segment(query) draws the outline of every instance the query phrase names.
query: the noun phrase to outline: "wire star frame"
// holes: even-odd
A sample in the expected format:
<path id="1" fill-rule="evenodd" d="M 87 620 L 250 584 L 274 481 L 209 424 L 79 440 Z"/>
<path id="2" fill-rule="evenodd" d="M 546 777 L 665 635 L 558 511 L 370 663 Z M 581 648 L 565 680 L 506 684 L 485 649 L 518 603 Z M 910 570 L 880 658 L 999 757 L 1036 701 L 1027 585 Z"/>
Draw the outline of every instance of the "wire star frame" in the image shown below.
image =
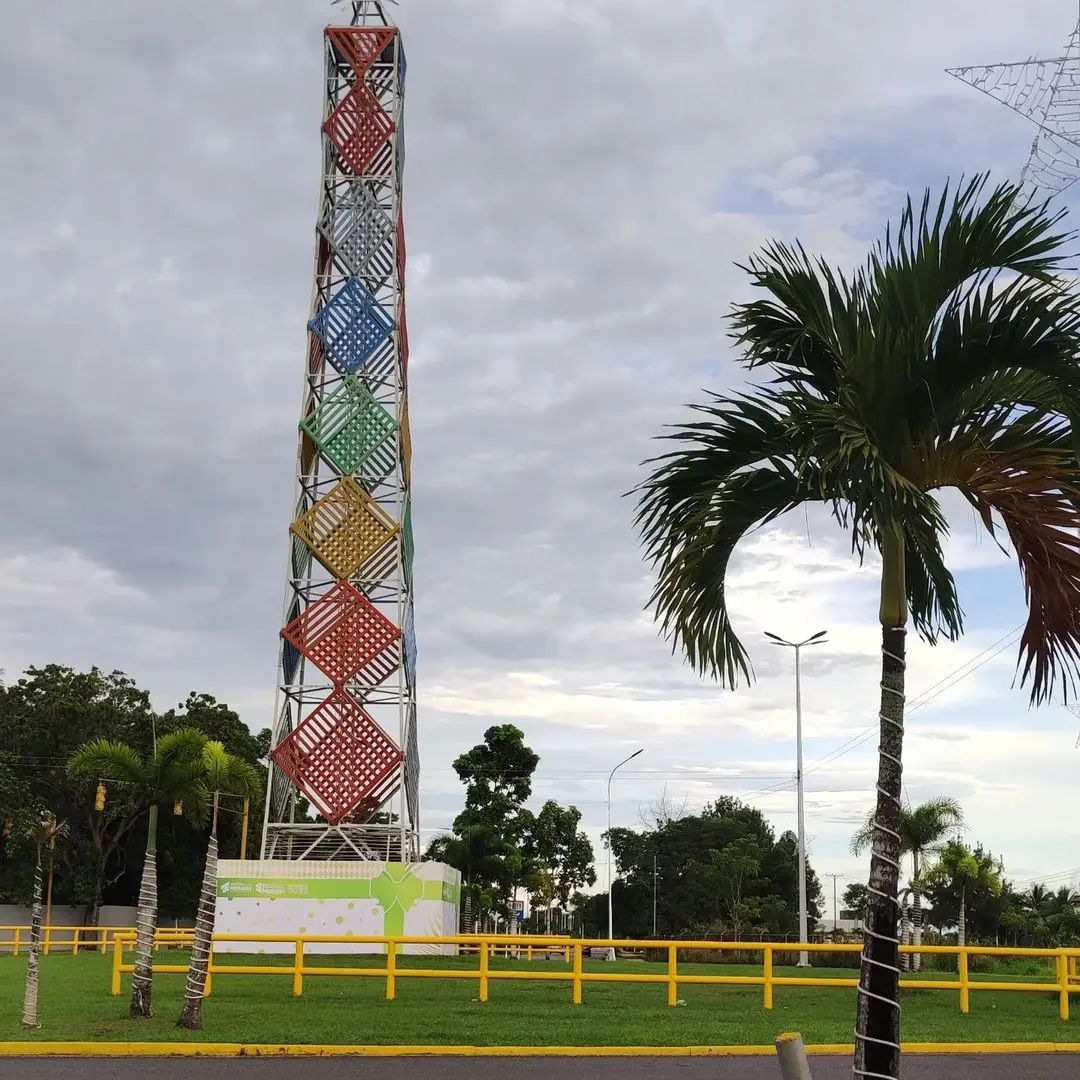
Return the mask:
<path id="1" fill-rule="evenodd" d="M 1020 198 L 1026 200 L 1039 194 L 1043 196 L 1059 194 L 1080 180 L 1080 20 L 1079 16 L 1063 54 L 1055 58 L 946 69 L 948 74 L 988 95 L 1033 122 L 1037 127 L 1028 160 L 1020 174 Z"/>

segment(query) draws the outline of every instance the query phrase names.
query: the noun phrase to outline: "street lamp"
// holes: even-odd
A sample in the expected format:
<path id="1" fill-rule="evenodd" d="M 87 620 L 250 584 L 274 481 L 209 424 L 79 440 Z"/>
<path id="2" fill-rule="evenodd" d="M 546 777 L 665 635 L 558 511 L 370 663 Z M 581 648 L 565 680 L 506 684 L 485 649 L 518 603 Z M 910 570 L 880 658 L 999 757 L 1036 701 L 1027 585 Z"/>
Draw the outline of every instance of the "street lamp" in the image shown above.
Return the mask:
<path id="1" fill-rule="evenodd" d="M 794 648 L 795 654 L 797 765 L 798 846 L 799 908 L 799 930 L 800 942 L 806 943 L 808 939 L 808 922 L 806 884 L 806 858 L 802 734 L 800 654 L 801 647 L 824 643 L 827 631 L 821 631 L 798 643 L 789 641 L 769 632 L 764 634 L 775 645 Z M 808 953 L 804 950 L 800 952 L 798 967 L 810 967 Z"/>
<path id="2" fill-rule="evenodd" d="M 612 769 L 607 782 L 607 836 L 608 858 L 608 939 L 613 941 L 612 871 L 613 863 L 613 854 L 611 832 L 611 788 L 612 780 L 617 770 L 644 752 L 642 747 L 620 762 Z"/>

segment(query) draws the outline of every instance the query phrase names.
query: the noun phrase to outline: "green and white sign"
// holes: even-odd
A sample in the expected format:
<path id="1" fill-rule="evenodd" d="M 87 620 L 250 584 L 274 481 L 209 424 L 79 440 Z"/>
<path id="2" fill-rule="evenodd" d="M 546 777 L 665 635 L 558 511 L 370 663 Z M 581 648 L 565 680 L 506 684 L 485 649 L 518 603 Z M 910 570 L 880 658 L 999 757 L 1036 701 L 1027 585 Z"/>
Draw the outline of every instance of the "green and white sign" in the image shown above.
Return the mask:
<path id="1" fill-rule="evenodd" d="M 439 863 L 297 863 L 222 860 L 219 864 L 216 928 L 219 933 L 306 934 L 357 937 L 356 943 L 318 944 L 318 952 L 372 952 L 381 947 L 362 941 L 363 937 L 456 935 L 461 877 L 456 870 Z M 287 943 L 222 943 L 222 951 L 245 951 L 288 952 L 293 948 Z M 430 945 L 403 946 L 403 951 L 416 953 L 453 952 L 453 947 Z"/>

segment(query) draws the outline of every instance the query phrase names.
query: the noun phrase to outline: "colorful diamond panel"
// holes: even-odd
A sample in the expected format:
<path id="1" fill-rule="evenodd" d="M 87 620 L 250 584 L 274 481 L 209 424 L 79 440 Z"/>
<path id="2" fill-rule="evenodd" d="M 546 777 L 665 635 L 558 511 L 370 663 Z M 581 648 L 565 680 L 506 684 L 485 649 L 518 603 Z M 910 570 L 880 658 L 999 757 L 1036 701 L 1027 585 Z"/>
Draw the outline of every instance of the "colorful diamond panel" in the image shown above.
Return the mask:
<path id="1" fill-rule="evenodd" d="M 364 277 L 374 284 L 382 285 L 391 277 L 395 264 L 394 250 L 397 231 L 389 217 L 380 206 L 365 183 L 357 181 L 350 183 L 339 193 L 335 202 L 320 225 L 320 230 L 332 247 L 339 261 L 353 276 Z"/>
<path id="2" fill-rule="evenodd" d="M 330 823 L 335 824 L 349 815 L 399 767 L 403 758 L 401 750 L 350 694 L 339 688 L 271 752 L 275 762 L 309 798 L 313 804 Z"/>
<path id="3" fill-rule="evenodd" d="M 361 381 L 352 376 L 348 376 L 301 425 L 318 447 L 323 456 L 343 475 L 362 474 L 362 479 L 376 485 L 395 469 L 396 449 L 393 437 L 399 425 L 392 415 L 377 402 Z"/>
<path id="4" fill-rule="evenodd" d="M 342 161 L 354 175 L 384 175 L 392 159 L 392 155 L 383 153 L 397 126 L 369 88 L 359 80 L 338 105 L 324 124 L 324 130 L 339 152 Z"/>
<path id="5" fill-rule="evenodd" d="M 395 326 L 393 318 L 385 312 L 368 289 L 357 278 L 350 278 L 314 318 L 309 323 L 309 329 L 322 340 L 332 364 L 343 374 L 354 374 L 368 362 L 393 333 Z"/>
<path id="6" fill-rule="evenodd" d="M 293 534 L 305 543 L 312 553 L 336 578 L 351 578 L 374 555 L 397 534 L 398 526 L 351 476 L 346 476 L 325 496 L 319 500 L 290 526 Z"/>
<path id="7" fill-rule="evenodd" d="M 398 31 L 394 28 L 330 27 L 325 30 L 326 36 L 333 44 L 339 53 L 351 66 L 357 78 L 362 79 L 376 60 L 393 41 Z"/>
<path id="8" fill-rule="evenodd" d="M 338 581 L 332 589 L 312 604 L 281 631 L 286 641 L 291 643 L 337 686 L 354 679 L 359 685 L 374 686 L 385 680 L 401 663 L 400 631 L 358 590 L 346 581 Z"/>

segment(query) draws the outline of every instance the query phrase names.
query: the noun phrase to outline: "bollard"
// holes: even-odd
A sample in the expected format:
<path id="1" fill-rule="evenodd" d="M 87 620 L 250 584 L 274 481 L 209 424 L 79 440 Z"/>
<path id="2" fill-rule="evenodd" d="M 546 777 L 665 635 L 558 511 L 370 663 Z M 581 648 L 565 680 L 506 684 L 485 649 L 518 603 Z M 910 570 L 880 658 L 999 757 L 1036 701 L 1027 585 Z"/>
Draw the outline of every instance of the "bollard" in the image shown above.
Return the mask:
<path id="1" fill-rule="evenodd" d="M 776 1040 L 777 1055 L 783 1080 L 812 1080 L 811 1074 L 804 1044 L 801 1035 L 793 1032 L 780 1035 Z"/>

